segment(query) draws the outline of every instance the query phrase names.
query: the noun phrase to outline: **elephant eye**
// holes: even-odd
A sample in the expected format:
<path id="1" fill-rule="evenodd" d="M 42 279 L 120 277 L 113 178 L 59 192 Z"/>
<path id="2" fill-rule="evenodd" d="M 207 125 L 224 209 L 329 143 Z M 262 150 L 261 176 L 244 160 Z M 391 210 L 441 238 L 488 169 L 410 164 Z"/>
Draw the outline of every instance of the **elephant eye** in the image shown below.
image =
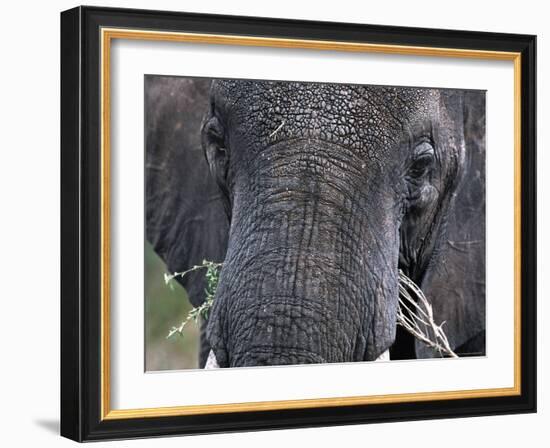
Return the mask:
<path id="1" fill-rule="evenodd" d="M 205 128 L 206 134 L 210 143 L 214 145 L 217 150 L 222 153 L 226 153 L 225 140 L 225 136 L 223 127 L 217 117 L 213 117 L 206 123 Z"/>
<path id="2" fill-rule="evenodd" d="M 410 175 L 417 178 L 423 176 L 429 169 L 433 165 L 434 159 L 433 155 L 425 155 L 416 159 L 413 163 L 410 169 Z"/>
<path id="3" fill-rule="evenodd" d="M 427 142 L 423 142 L 415 148 L 415 156 L 409 169 L 409 176 L 416 179 L 423 177 L 433 166 L 435 162 L 434 150 L 431 144 Z"/>

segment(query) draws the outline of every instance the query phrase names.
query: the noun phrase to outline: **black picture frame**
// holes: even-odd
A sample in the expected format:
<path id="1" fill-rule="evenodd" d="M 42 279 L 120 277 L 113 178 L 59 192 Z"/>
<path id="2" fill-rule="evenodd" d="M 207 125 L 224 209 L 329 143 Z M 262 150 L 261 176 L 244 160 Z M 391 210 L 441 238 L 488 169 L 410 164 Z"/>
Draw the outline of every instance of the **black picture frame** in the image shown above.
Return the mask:
<path id="1" fill-rule="evenodd" d="M 536 36 L 526 35 L 290 20 L 92 7 L 78 7 L 61 13 L 61 424 L 61 435 L 79 441 L 302 427 L 536 412 L 536 407 L 536 57 Z M 510 396 L 310 408 L 132 418 L 102 419 L 101 332 L 101 156 L 100 145 L 101 53 L 100 30 L 105 27 L 118 28 L 343 42 L 357 42 L 422 47 L 521 53 L 521 116 L 521 219 L 520 258 L 521 290 L 520 313 L 520 394 Z"/>

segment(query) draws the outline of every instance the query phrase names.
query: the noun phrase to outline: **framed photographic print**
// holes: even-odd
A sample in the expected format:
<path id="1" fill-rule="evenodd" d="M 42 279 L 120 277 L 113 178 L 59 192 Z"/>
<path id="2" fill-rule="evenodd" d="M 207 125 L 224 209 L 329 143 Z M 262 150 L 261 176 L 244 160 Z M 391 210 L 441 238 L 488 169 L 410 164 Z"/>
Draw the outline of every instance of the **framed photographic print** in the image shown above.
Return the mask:
<path id="1" fill-rule="evenodd" d="M 536 411 L 535 36 L 86 7 L 80 7 L 61 13 L 62 326 L 61 434 L 77 441 L 529 412 Z"/>

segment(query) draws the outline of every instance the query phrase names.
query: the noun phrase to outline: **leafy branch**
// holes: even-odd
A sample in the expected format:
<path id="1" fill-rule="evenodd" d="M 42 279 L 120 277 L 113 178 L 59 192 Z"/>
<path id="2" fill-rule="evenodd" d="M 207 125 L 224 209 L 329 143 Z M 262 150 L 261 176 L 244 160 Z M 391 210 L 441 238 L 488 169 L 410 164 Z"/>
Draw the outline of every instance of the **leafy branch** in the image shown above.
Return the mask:
<path id="1" fill-rule="evenodd" d="M 183 278 L 186 275 L 192 272 L 202 269 L 206 269 L 205 277 L 206 281 L 205 296 L 205 300 L 200 306 L 192 308 L 188 314 L 187 318 L 177 327 L 172 327 L 167 335 L 167 339 L 176 334 L 183 336 L 183 331 L 186 325 L 191 321 L 198 325 L 199 318 L 207 319 L 208 315 L 213 303 L 219 279 L 219 274 L 222 264 L 223 263 L 215 263 L 204 259 L 201 265 L 196 265 L 186 271 L 180 272 L 176 272 L 170 275 L 164 274 L 165 284 L 170 285 L 171 281 L 177 277 Z"/>

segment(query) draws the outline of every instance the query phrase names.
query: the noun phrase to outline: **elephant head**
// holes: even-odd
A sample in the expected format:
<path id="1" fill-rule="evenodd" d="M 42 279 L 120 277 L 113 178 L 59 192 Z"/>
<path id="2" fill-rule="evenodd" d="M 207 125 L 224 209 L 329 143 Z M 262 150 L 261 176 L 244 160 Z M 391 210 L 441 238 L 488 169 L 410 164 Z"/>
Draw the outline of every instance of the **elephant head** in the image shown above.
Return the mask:
<path id="1" fill-rule="evenodd" d="M 214 305 L 204 332 L 201 365 L 210 349 L 221 367 L 358 361 L 373 360 L 392 347 L 397 357 L 436 355 L 397 331 L 399 268 L 422 287 L 434 304 L 436 315 L 452 322 L 448 336 L 454 349 L 479 338 L 468 350 L 484 350 L 484 93 L 467 91 L 316 83 L 232 80 L 205 80 L 147 77 L 147 236 L 172 271 L 181 271 L 204 259 L 224 262 Z M 198 275 L 185 281 L 193 303 L 200 303 L 203 284 Z"/>

